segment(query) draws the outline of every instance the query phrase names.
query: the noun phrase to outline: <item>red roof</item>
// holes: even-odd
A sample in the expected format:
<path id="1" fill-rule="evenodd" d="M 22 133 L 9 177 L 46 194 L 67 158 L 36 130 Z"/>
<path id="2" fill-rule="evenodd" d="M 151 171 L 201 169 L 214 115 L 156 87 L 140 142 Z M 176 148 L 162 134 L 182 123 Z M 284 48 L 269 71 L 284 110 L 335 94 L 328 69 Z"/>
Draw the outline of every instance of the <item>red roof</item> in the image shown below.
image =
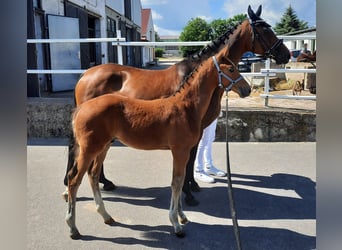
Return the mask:
<path id="1" fill-rule="evenodd" d="M 141 29 L 142 29 L 141 31 L 142 35 L 146 35 L 147 29 L 148 24 L 151 13 L 151 9 L 147 8 L 146 9 L 142 9 L 142 25 Z"/>

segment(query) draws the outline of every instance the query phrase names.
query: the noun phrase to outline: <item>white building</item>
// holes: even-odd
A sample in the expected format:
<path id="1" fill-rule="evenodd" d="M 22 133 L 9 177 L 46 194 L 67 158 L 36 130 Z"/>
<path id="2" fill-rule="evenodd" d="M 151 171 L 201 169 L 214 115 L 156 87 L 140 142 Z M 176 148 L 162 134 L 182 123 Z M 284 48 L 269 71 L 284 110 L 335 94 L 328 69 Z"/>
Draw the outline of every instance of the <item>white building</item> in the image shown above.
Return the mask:
<path id="1" fill-rule="evenodd" d="M 312 52 L 316 50 L 316 45 L 317 47 L 316 40 L 317 39 L 307 39 L 303 40 L 298 40 L 284 41 L 284 43 L 288 48 L 289 49 L 296 49 L 301 50 L 303 47 L 304 43 L 307 43 L 308 45 L 308 49 L 312 51 Z M 302 30 L 286 34 L 287 36 L 302 35 L 316 35 L 316 28 L 310 28 L 308 29 Z"/>
<path id="2" fill-rule="evenodd" d="M 67 1 L 53 0 L 28 0 L 27 6 L 28 28 L 28 39 L 67 38 L 97 38 L 116 37 L 121 34 L 128 41 L 141 41 L 142 11 L 141 0 L 71 0 Z M 96 43 L 45 44 L 28 44 L 28 69 L 86 69 L 95 65 L 111 62 L 118 63 L 117 49 L 111 42 L 105 43 Z M 57 91 L 72 90 L 77 82 L 79 75 L 75 74 L 28 74 L 28 96 L 40 96 L 41 91 L 53 92 Z M 138 67 L 143 67 L 142 52 L 142 47 L 129 47 L 123 46 L 123 64 Z"/>

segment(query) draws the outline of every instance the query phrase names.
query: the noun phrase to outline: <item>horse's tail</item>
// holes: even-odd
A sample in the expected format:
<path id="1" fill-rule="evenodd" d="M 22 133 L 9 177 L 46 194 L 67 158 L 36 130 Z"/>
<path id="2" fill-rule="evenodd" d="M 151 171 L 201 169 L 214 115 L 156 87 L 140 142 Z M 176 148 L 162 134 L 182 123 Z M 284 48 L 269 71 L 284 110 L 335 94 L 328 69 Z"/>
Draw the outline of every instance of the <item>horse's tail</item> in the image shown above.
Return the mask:
<path id="1" fill-rule="evenodd" d="M 73 100 L 74 106 L 75 108 L 77 106 L 76 101 L 76 95 L 75 91 L 77 84 L 79 84 L 81 78 L 82 78 L 85 73 L 84 71 L 83 73 L 81 73 L 76 84 L 74 88 L 73 96 Z"/>

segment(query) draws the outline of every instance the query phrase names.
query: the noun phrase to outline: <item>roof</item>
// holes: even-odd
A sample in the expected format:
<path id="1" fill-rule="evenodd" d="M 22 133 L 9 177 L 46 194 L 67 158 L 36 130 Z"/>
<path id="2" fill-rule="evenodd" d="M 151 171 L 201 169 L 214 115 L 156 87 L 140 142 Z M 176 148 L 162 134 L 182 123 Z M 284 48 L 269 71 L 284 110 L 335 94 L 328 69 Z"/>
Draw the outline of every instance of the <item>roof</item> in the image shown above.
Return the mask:
<path id="1" fill-rule="evenodd" d="M 165 40 L 166 41 L 167 40 L 172 41 L 170 40 L 179 41 L 179 36 L 177 35 L 170 35 L 168 36 L 160 36 L 160 40 Z"/>
<path id="2" fill-rule="evenodd" d="M 141 33 L 142 35 L 146 35 L 148 25 L 150 16 L 151 16 L 151 9 L 147 8 L 146 9 L 142 9 L 141 15 L 142 17 L 142 22 Z"/>
<path id="3" fill-rule="evenodd" d="M 312 27 L 312 28 L 305 29 L 292 32 L 285 34 L 288 35 L 299 35 L 305 33 L 311 32 L 315 32 L 316 31 L 316 27 Z"/>

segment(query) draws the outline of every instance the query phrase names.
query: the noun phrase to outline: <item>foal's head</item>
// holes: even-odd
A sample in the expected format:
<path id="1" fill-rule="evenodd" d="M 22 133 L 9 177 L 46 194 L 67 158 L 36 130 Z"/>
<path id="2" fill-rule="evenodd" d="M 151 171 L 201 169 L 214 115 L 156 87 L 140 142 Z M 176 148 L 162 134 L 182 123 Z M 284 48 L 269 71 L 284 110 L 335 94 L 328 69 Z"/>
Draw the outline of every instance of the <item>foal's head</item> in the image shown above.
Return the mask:
<path id="1" fill-rule="evenodd" d="M 248 9 L 248 13 L 250 20 L 250 24 L 252 31 L 252 42 L 250 50 L 258 54 L 265 55 L 266 57 L 270 57 L 274 59 L 277 64 L 285 64 L 289 61 L 290 57 L 290 53 L 287 47 L 283 43 L 282 39 L 278 39 L 271 28 L 271 26 L 267 23 L 260 17 L 262 9 L 261 4 L 255 14 L 249 5 Z"/>
<path id="2" fill-rule="evenodd" d="M 215 62 L 215 60 L 213 56 L 214 62 L 222 80 L 221 85 L 222 83 L 221 87 L 228 91 L 232 90 L 236 93 L 242 98 L 249 96 L 251 92 L 251 88 L 248 82 L 242 77 L 235 64 L 226 56 L 225 55 L 222 59 L 221 64 L 218 66 Z M 219 87 L 220 85 L 220 80 L 219 82 Z"/>

